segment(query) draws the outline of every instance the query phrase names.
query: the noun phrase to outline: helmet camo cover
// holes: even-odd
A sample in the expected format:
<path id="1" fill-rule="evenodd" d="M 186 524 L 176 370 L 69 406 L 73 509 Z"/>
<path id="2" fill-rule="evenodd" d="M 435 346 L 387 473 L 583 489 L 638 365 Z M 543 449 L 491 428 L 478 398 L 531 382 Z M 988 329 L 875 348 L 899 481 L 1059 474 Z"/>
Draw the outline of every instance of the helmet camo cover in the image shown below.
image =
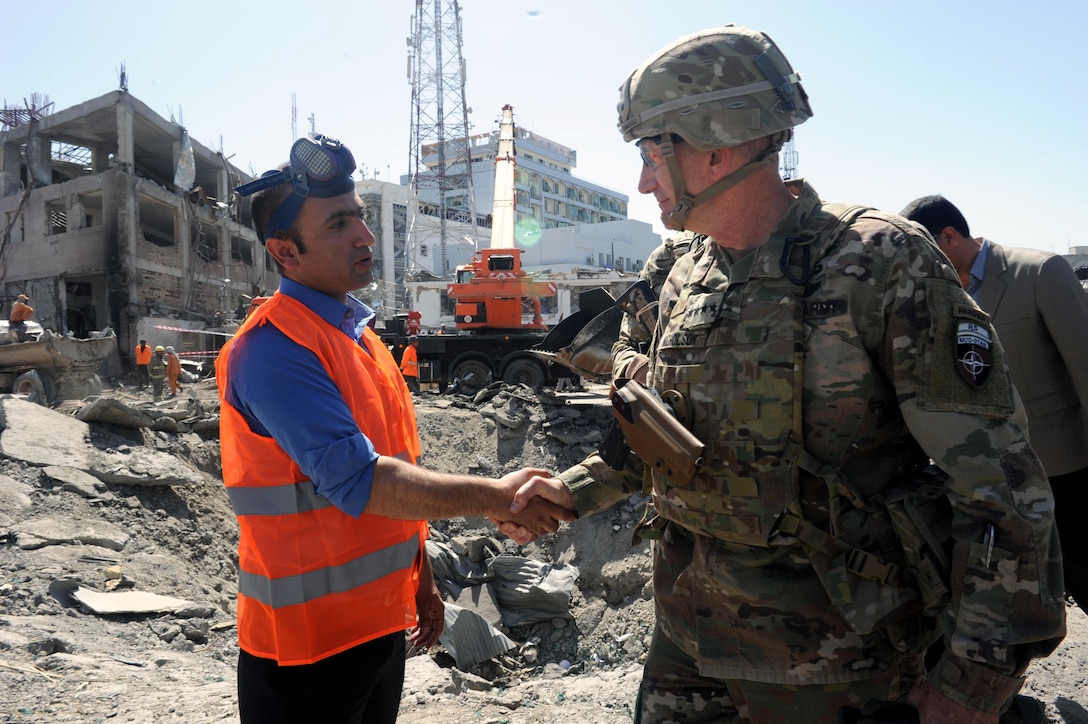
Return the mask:
<path id="1" fill-rule="evenodd" d="M 798 75 L 773 41 L 764 33 L 730 25 L 685 36 L 659 51 L 632 73 L 620 88 L 619 127 L 626 142 L 673 132 L 699 150 L 734 146 L 758 138 L 787 131 L 811 117 L 812 112 Z"/>

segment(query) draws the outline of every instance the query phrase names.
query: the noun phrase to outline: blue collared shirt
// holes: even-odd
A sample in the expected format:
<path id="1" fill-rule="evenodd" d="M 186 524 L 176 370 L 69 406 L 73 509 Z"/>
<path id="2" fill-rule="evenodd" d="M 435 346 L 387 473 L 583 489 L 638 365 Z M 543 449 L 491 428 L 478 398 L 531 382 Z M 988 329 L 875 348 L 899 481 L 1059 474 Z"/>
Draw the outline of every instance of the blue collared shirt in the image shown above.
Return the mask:
<path id="1" fill-rule="evenodd" d="M 360 430 L 338 388 L 314 353 L 291 340 L 270 322 L 252 329 L 236 341 L 230 356 L 227 373 L 231 382 L 229 400 L 257 435 L 273 437 L 315 485 L 315 491 L 346 513 L 356 517 L 361 514 L 369 499 L 377 454 L 372 443 Z M 374 316 L 373 310 L 349 295 L 346 303 L 283 277 L 279 291 L 299 301 L 324 320 L 364 346 L 361 337 L 364 329 Z"/>
<path id="2" fill-rule="evenodd" d="M 988 257 L 989 242 L 983 238 L 982 244 L 969 272 L 969 285 L 966 291 L 977 302 L 979 293 L 981 289 L 985 268 Z"/>

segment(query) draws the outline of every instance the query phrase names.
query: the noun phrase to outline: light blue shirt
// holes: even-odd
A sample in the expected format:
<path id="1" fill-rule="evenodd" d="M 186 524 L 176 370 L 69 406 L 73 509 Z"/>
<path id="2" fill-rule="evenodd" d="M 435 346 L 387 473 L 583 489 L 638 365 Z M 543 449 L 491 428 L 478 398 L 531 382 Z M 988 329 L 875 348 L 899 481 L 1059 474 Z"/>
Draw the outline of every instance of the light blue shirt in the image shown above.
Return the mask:
<path id="1" fill-rule="evenodd" d="M 338 388 L 314 353 L 296 343 L 270 323 L 250 330 L 236 341 L 230 356 L 227 373 L 230 383 L 229 401 L 245 419 L 254 433 L 274 439 L 313 482 L 316 491 L 345 513 L 356 517 L 362 513 L 369 499 L 377 454 L 372 443 L 361 431 Z M 360 344 L 363 330 L 374 317 L 374 311 L 349 294 L 347 304 L 284 277 L 278 291 L 299 301 L 329 324 L 337 328 Z"/>
<path id="2" fill-rule="evenodd" d="M 969 272 L 969 285 L 966 291 L 978 303 L 978 295 L 981 289 L 986 264 L 988 257 L 989 243 L 986 239 L 982 239 L 982 244 Z"/>

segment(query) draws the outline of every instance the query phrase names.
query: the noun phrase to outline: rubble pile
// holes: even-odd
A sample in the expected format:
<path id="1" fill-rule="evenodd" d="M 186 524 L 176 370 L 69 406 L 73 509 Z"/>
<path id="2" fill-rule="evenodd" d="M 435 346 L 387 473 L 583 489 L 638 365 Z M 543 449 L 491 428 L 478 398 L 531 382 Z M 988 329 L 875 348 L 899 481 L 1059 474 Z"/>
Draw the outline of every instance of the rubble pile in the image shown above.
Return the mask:
<path id="1" fill-rule="evenodd" d="M 0 395 L 0 722 L 82 722 L 237 721 L 234 670 L 237 653 L 235 619 L 237 525 L 221 482 L 215 380 L 205 379 L 186 384 L 180 396 L 157 403 L 130 387 L 116 385 L 96 398 L 46 408 L 12 395 Z M 497 533 L 485 519 L 461 518 L 434 522 L 428 547 L 450 608 L 446 644 L 409 654 L 400 723 L 473 721 L 539 724 L 567 719 L 605 724 L 628 722 L 654 622 L 648 544 L 631 547 L 631 534 L 646 501 L 636 495 L 522 548 Z M 425 392 L 415 398 L 424 465 L 437 470 L 497 476 L 526 465 L 561 472 L 595 450 L 612 416 L 604 387 L 560 394 L 498 383 L 468 394 Z M 1065 692 L 1040 697 L 1069 721 L 1088 722 L 1087 682 L 1081 662 L 1088 658 L 1088 618 L 1071 608 L 1071 636 L 1058 653 L 1031 669 L 1031 690 Z"/>

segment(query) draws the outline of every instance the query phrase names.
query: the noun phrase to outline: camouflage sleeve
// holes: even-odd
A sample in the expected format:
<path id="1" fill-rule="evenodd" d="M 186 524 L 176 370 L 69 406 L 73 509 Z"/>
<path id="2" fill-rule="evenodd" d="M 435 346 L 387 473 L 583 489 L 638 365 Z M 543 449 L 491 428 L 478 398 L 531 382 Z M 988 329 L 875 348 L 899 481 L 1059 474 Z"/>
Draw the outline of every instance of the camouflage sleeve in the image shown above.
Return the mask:
<path id="1" fill-rule="evenodd" d="M 650 254 L 639 275 L 639 279 L 647 282 L 658 297 L 662 288 L 677 259 L 693 249 L 701 248 L 701 237 L 697 242 L 697 237 L 691 232 L 686 232 L 668 239 Z M 630 377 L 631 363 L 647 357 L 639 350 L 645 350 L 651 338 L 651 334 L 633 316 L 625 314 L 621 321 L 618 341 L 614 345 L 612 351 L 613 366 L 612 371 L 613 380 L 623 377 Z"/>
<path id="2" fill-rule="evenodd" d="M 642 494 L 642 465 L 638 458 L 632 454 L 627 454 L 627 463 L 625 469 L 620 471 L 613 470 L 599 455 L 593 454 L 578 464 L 557 475 L 571 491 L 575 500 L 575 508 L 579 517 L 584 517 L 600 511 L 633 494 Z"/>
<path id="3" fill-rule="evenodd" d="M 973 709 L 994 714 L 1004 710 L 1023 683 L 1022 675 L 1031 659 L 1048 655 L 1065 636 L 1063 586 L 1057 531 L 1053 522 L 1054 502 L 1044 469 L 1026 440 L 1026 414 L 1009 376 L 1003 351 L 989 319 L 960 286 L 954 273 L 929 241 L 902 224 L 907 239 L 889 252 L 888 278 L 876 282 L 883 291 L 882 318 L 873 327 L 884 328 L 882 340 L 866 340 L 877 344 L 876 358 L 895 388 L 904 422 L 925 453 L 948 474 L 948 496 L 953 506 L 952 600 L 941 617 L 947 652 L 927 677 L 946 696 Z"/>
<path id="4" fill-rule="evenodd" d="M 612 349 L 612 379 L 625 378 L 630 376 L 628 372 L 632 362 L 634 362 L 639 358 L 645 358 L 645 354 L 641 351 L 650 340 L 650 335 L 638 321 L 631 314 L 625 314 L 621 317 L 619 336 Z"/>

